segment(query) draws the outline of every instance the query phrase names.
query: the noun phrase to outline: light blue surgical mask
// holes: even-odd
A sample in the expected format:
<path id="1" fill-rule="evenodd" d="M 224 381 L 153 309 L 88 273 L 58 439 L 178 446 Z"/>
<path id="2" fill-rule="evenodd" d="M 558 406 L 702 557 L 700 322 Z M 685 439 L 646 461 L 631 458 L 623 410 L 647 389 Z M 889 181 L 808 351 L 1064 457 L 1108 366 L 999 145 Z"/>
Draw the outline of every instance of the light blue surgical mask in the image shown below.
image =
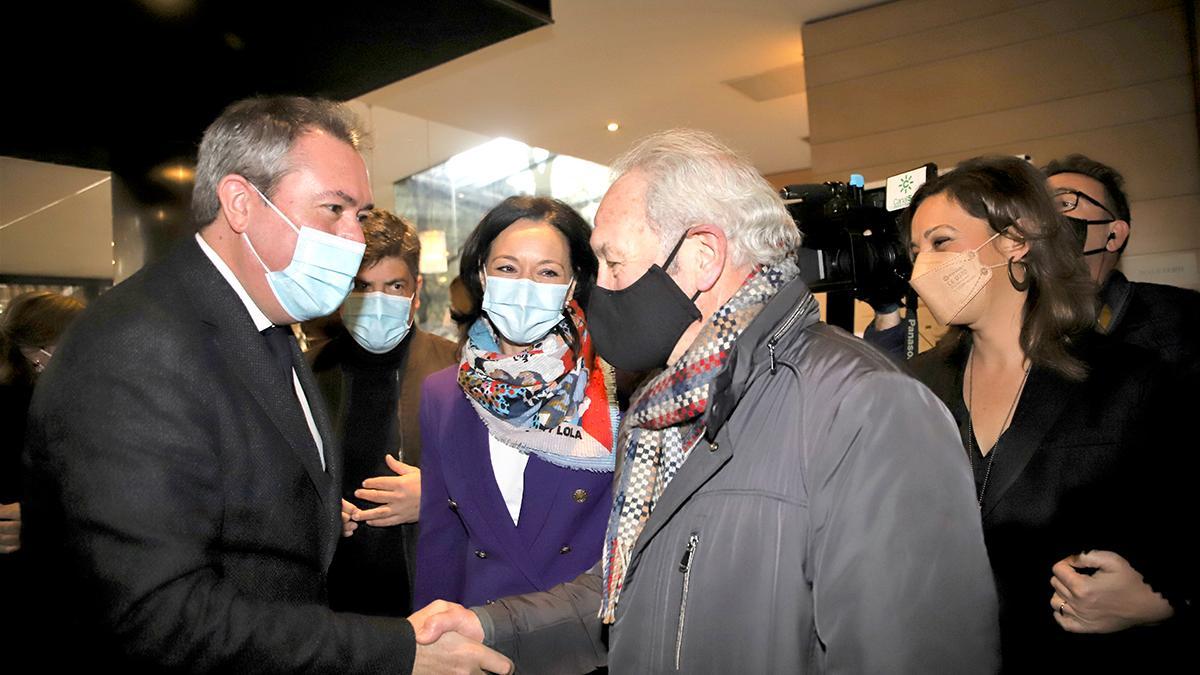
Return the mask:
<path id="1" fill-rule="evenodd" d="M 351 293 L 343 304 L 341 312 L 343 323 L 358 344 L 371 353 L 380 354 L 387 353 L 397 346 L 407 335 L 412 325 L 410 314 L 412 302 L 411 298 L 393 295 L 381 292 Z"/>
<path id="2" fill-rule="evenodd" d="M 266 272 L 267 282 L 279 304 L 294 321 L 301 322 L 331 314 L 340 306 L 350 291 L 365 250 L 365 244 L 307 227 L 298 227 L 255 186 L 251 185 L 269 207 L 297 232 L 298 238 L 291 260 L 285 270 L 271 271 L 259 255 L 245 232 L 241 235 Z"/>
<path id="3" fill-rule="evenodd" d="M 512 344 L 521 345 L 531 344 L 543 337 L 563 319 L 563 311 L 571 284 L 536 283 L 528 279 L 516 279 L 487 276 L 482 307 L 494 327 Z"/>

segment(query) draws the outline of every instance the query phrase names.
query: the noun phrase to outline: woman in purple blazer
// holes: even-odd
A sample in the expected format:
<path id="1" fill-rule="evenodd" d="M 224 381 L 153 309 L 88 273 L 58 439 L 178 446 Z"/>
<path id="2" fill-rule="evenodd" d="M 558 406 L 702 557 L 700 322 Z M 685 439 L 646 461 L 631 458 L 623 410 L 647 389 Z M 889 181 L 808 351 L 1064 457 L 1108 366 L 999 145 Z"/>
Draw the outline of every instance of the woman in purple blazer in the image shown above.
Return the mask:
<path id="1" fill-rule="evenodd" d="M 423 386 L 420 419 L 423 449 L 420 534 L 418 540 L 414 606 L 418 608 L 438 598 L 477 606 L 507 595 L 546 590 L 585 571 L 599 560 L 611 503 L 611 484 L 618 411 L 612 368 L 594 355 L 582 307 L 597 275 L 597 262 L 589 247 L 590 226 L 565 203 L 545 198 L 510 197 L 487 214 L 465 243 L 459 272 L 472 301 L 472 310 L 458 321 L 468 327 L 460 364 L 428 376 Z"/>

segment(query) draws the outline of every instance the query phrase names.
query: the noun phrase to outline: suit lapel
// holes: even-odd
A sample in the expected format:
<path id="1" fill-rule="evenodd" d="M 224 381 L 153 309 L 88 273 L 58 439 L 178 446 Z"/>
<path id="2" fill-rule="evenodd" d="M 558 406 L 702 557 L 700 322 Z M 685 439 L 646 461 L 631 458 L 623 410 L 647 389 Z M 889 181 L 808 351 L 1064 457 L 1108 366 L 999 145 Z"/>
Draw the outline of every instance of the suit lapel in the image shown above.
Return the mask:
<path id="1" fill-rule="evenodd" d="M 460 391 L 455 408 L 448 419 L 460 421 L 453 422 L 447 427 L 452 433 L 452 442 L 445 446 L 454 450 L 444 454 L 448 463 L 446 480 L 459 507 L 468 514 L 468 522 L 482 524 L 483 528 L 474 530 L 476 536 L 503 550 L 506 557 L 535 586 L 540 586 L 540 577 L 529 569 L 529 556 L 512 521 L 492 469 L 488 435 L 484 423 L 462 423 L 463 420 L 478 420 L 477 413 Z"/>
<path id="2" fill-rule="evenodd" d="M 420 466 L 421 458 L 421 437 L 419 423 L 419 407 L 421 386 L 427 376 L 443 368 L 449 364 L 438 361 L 430 347 L 426 334 L 414 325 L 403 367 L 400 391 L 400 414 L 399 425 L 404 462 L 414 466 Z"/>
<path id="3" fill-rule="evenodd" d="M 339 439 L 335 438 L 331 421 L 314 375 L 302 355 L 296 342 L 291 340 L 293 367 L 299 380 L 322 443 L 325 460 L 325 470 L 313 475 L 316 488 L 322 492 L 322 500 L 327 504 L 337 504 L 338 508 L 323 511 L 326 517 L 322 519 L 324 532 L 322 542 L 324 555 L 323 562 L 326 569 L 332 560 L 340 529 L 340 496 L 344 459 Z M 311 439 L 311 434 L 301 412 L 301 424 L 309 450 L 309 457 L 315 459 L 316 448 Z M 320 470 L 319 461 L 313 461 L 310 470 Z"/>
<path id="4" fill-rule="evenodd" d="M 257 402 L 267 417 L 287 442 L 313 483 L 323 502 L 327 502 L 330 494 L 330 476 L 322 469 L 319 457 L 302 410 L 296 397 L 293 382 L 275 367 L 265 339 L 255 328 L 252 320 L 237 294 L 194 242 L 184 245 L 179 257 L 179 273 L 189 281 L 185 285 L 200 313 L 202 321 L 213 329 L 211 340 L 216 351 Z M 327 448 L 331 447 L 328 419 L 322 405 L 312 405 L 311 393 L 316 391 L 311 373 L 298 357 L 298 351 L 292 356 L 297 374 L 309 381 L 301 384 L 309 394 L 310 406 L 318 425 Z"/>
<path id="5" fill-rule="evenodd" d="M 1058 419 L 1071 395 L 1071 384 L 1052 372 L 1036 366 L 1032 368 L 1008 429 L 994 448 L 993 464 L 981 507 L 981 516 L 986 518 L 1016 482 L 1036 452 L 1042 440 Z M 969 412 L 963 400 L 963 378 L 970 347 L 969 342 L 963 340 L 948 351 L 934 367 L 923 371 L 922 378 L 933 392 L 946 404 L 959 426 L 964 447 L 967 441 Z M 978 452 L 970 461 L 979 462 Z"/>
<path id="6" fill-rule="evenodd" d="M 530 457 L 525 470 L 524 479 L 525 485 L 535 487 L 524 491 L 519 521 L 517 529 L 522 542 L 527 549 L 532 549 L 547 521 L 553 505 L 561 499 L 560 493 L 568 473 L 564 470 L 556 467 L 549 463 Z"/>
<path id="7" fill-rule="evenodd" d="M 995 455 L 990 478 L 981 507 L 981 515 L 986 518 L 1017 480 L 1041 444 L 1043 439 L 1055 424 L 1072 395 L 1071 384 L 1051 371 L 1034 366 L 1032 370 L 1009 427 L 992 451 Z"/>

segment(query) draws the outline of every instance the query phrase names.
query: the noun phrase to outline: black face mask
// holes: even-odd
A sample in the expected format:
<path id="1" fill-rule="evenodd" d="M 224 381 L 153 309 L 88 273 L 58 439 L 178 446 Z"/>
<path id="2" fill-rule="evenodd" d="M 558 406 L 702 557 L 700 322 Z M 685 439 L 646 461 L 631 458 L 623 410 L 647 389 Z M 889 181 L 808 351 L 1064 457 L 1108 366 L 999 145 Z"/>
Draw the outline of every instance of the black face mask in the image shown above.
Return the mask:
<path id="1" fill-rule="evenodd" d="M 1071 226 L 1074 234 L 1079 242 L 1081 248 L 1085 244 L 1088 226 L 1109 224 L 1116 221 L 1112 219 L 1104 220 L 1090 220 L 1082 219 L 1070 216 L 1063 216 Z M 1082 251 L 1082 256 L 1090 256 L 1104 252 L 1106 249 L 1107 242 L 1116 238 L 1115 234 L 1111 233 L 1103 246 L 1098 248 Z"/>
<path id="2" fill-rule="evenodd" d="M 662 266 L 653 265 L 634 283 L 625 289 L 614 291 L 594 286 L 590 294 L 587 312 L 587 322 L 597 353 L 615 367 L 631 371 L 642 371 L 660 367 L 665 364 L 680 337 L 690 325 L 703 317 L 694 303 L 699 291 L 690 300 L 666 272 L 687 235 L 686 231 Z"/>

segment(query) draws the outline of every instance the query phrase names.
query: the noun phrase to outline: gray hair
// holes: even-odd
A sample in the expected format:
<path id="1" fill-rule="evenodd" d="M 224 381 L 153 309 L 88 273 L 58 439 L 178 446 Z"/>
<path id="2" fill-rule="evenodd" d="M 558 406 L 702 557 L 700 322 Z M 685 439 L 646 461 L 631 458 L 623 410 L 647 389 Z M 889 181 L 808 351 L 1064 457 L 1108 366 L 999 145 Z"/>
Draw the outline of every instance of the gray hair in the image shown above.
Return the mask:
<path id="1" fill-rule="evenodd" d="M 298 137 L 311 130 L 321 130 L 357 149 L 361 149 L 363 134 L 353 113 L 338 103 L 324 99 L 289 96 L 246 98 L 229 105 L 205 131 L 200 145 L 191 207 L 193 219 L 197 227 L 203 227 L 215 220 L 220 209 L 217 187 L 220 180 L 231 173 L 242 176 L 270 197 L 283 177 L 291 170 L 288 155 Z"/>
<path id="2" fill-rule="evenodd" d="M 730 257 L 734 265 L 777 263 L 800 244 L 800 233 L 777 192 L 748 161 L 709 133 L 691 129 L 673 129 L 646 136 L 612 164 L 613 175 L 618 177 L 636 169 L 645 172 L 648 182 L 646 207 L 651 229 L 660 237 L 661 253 L 669 251 L 688 228 L 706 222 L 723 228 L 730 247 Z"/>

